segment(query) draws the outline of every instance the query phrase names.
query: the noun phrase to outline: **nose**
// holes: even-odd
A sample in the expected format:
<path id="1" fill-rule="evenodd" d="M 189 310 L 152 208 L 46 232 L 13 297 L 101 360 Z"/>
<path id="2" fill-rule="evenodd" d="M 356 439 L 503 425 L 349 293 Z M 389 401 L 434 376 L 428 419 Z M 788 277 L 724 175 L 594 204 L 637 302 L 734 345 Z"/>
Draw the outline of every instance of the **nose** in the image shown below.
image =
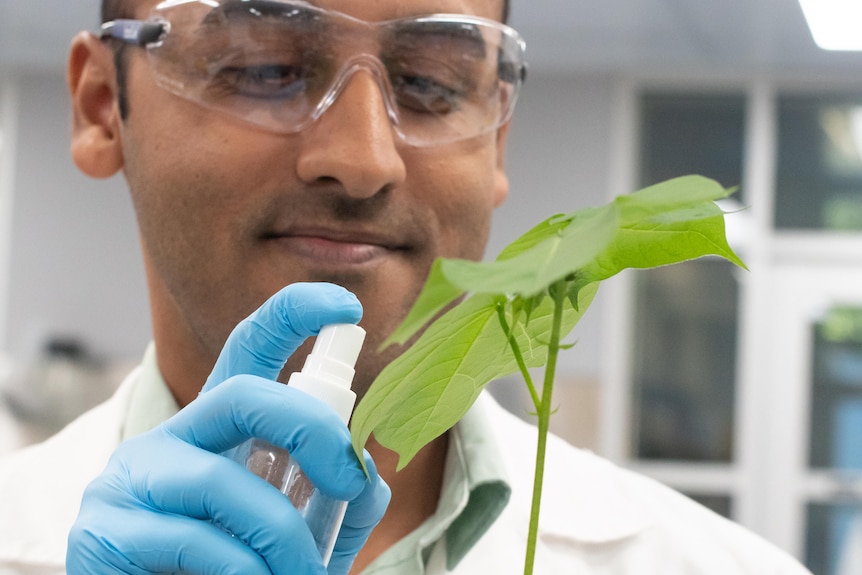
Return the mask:
<path id="1" fill-rule="evenodd" d="M 346 194 L 356 198 L 367 198 L 402 182 L 406 174 L 406 168 L 397 147 L 396 136 L 391 125 L 378 81 L 369 70 L 361 70 L 354 73 L 330 107 L 310 126 L 303 132 L 302 146 L 297 165 L 298 178 L 308 183 L 334 180 L 340 183 Z"/>

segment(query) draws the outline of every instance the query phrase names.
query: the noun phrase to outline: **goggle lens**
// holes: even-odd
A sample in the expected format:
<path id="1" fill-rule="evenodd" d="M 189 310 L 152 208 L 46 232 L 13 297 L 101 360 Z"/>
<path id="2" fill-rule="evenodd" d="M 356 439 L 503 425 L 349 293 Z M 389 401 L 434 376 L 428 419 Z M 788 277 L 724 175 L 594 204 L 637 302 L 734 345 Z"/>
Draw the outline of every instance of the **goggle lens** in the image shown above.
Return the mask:
<path id="1" fill-rule="evenodd" d="M 461 15 L 436 15 L 379 22 L 367 22 L 300 2 L 265 0 L 212 2 L 204 0 L 172 0 L 159 4 L 148 22 L 162 25 L 165 32 L 146 46 L 160 86 L 178 95 L 276 132 L 293 133 L 301 130 L 326 111 L 356 71 L 367 71 L 376 78 L 395 131 L 408 143 L 420 146 L 435 145 L 477 136 L 501 126 L 510 116 L 525 72 L 523 39 L 511 28 L 493 21 Z"/>

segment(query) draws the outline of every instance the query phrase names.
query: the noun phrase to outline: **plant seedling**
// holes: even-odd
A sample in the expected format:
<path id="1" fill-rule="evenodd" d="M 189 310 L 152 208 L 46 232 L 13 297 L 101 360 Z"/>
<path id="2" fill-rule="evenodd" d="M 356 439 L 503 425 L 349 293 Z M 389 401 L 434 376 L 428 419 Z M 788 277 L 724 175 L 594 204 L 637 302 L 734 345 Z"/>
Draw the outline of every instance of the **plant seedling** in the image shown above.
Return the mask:
<path id="1" fill-rule="evenodd" d="M 489 382 L 516 372 L 521 372 L 535 408 L 539 433 L 524 574 L 533 574 L 547 439 L 552 408 L 552 393 L 558 354 L 566 346 L 561 343 L 589 307 L 601 282 L 627 268 L 652 268 L 710 255 L 722 257 L 745 268 L 726 241 L 724 214 L 714 202 L 734 192 L 702 176 L 683 176 L 617 198 L 603 206 L 550 217 L 507 246 L 492 263 L 439 258 L 433 265 L 425 286 L 405 320 L 382 346 L 406 342 L 426 327 L 418 340 L 381 372 L 355 410 L 351 426 L 352 442 L 361 462 L 363 447 L 372 433 L 380 444 L 398 453 L 400 471 L 422 447 L 451 428 L 465 414 Z M 545 366 L 541 385 L 534 382 L 529 369 Z"/>

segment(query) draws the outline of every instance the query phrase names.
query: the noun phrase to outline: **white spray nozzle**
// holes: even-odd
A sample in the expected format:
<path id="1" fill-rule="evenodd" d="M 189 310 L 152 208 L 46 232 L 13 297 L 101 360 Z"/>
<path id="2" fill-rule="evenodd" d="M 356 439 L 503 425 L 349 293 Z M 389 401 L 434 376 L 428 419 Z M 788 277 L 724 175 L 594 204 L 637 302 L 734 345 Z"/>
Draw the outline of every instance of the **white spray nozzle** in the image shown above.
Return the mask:
<path id="1" fill-rule="evenodd" d="M 323 327 L 319 332 L 311 353 L 307 357 L 301 372 L 311 375 L 316 375 L 335 380 L 334 383 L 340 383 L 346 387 L 350 387 L 354 373 L 354 366 L 358 357 L 366 332 L 358 326 L 351 324 L 332 324 Z"/>
<path id="2" fill-rule="evenodd" d="M 301 372 L 292 374 L 289 385 L 317 397 L 336 409 L 346 423 L 349 419 L 355 400 L 355 395 L 351 390 L 355 364 L 365 337 L 365 330 L 353 324 L 330 324 L 321 329 L 311 352 L 307 357 Z"/>

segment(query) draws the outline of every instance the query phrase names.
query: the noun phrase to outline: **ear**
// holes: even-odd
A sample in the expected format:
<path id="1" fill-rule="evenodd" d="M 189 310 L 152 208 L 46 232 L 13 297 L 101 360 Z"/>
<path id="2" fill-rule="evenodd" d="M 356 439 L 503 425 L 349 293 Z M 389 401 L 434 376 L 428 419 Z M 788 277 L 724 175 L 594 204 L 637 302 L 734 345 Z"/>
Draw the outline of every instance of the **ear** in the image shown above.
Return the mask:
<path id="1" fill-rule="evenodd" d="M 71 150 L 73 160 L 81 171 L 94 178 L 104 178 L 114 175 L 122 168 L 123 162 L 121 139 L 121 121 L 117 100 L 116 74 L 113 59 L 113 53 L 109 46 L 90 33 L 82 32 L 73 39 L 68 64 L 67 77 L 72 103 L 72 127 Z"/>
<path id="2" fill-rule="evenodd" d="M 509 189 L 509 181 L 505 167 L 505 156 L 507 137 L 511 123 L 507 122 L 497 130 L 496 138 L 497 158 L 496 157 L 494 192 L 494 207 L 499 207 L 507 197 Z"/>

